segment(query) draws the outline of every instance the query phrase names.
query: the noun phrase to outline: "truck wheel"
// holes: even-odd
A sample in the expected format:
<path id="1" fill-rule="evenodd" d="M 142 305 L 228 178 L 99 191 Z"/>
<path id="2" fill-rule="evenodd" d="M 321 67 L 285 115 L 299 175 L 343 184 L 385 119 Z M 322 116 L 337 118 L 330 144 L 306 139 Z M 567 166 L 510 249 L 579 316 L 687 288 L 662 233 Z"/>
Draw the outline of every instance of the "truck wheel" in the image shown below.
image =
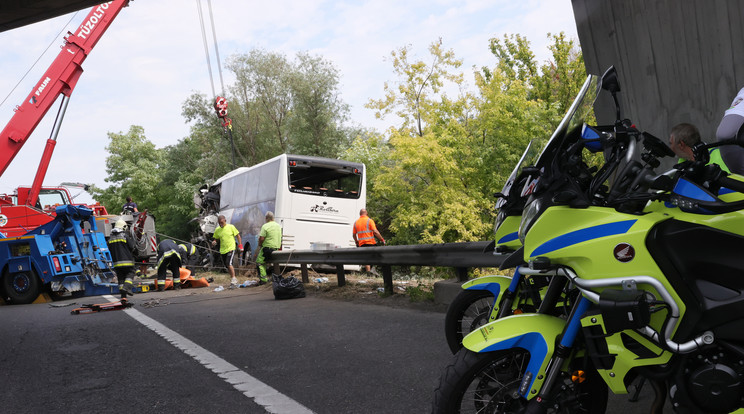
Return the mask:
<path id="1" fill-rule="evenodd" d="M 2 282 L 5 293 L 11 304 L 25 304 L 32 303 L 38 296 L 40 292 L 40 281 L 33 271 L 11 273 L 5 272 Z"/>

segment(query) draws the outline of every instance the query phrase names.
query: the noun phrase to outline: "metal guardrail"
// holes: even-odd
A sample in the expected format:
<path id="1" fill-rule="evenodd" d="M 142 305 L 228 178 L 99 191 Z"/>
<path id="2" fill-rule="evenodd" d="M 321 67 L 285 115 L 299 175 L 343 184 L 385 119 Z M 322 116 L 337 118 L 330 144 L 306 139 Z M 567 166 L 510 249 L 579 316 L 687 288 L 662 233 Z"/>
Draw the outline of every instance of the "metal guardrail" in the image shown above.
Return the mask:
<path id="1" fill-rule="evenodd" d="M 301 264 L 303 282 L 308 283 L 307 264 L 323 264 L 336 266 L 339 287 L 345 285 L 344 265 L 375 265 L 381 268 L 386 293 L 393 293 L 391 266 L 420 266 L 451 267 L 457 270 L 459 280 L 467 280 L 467 269 L 477 267 L 499 267 L 508 255 L 495 254 L 488 248 L 493 242 L 483 241 L 477 242 L 391 246 L 382 246 L 362 248 L 344 248 L 329 250 L 303 250 L 275 251 L 267 261 L 276 265 L 285 264 Z"/>

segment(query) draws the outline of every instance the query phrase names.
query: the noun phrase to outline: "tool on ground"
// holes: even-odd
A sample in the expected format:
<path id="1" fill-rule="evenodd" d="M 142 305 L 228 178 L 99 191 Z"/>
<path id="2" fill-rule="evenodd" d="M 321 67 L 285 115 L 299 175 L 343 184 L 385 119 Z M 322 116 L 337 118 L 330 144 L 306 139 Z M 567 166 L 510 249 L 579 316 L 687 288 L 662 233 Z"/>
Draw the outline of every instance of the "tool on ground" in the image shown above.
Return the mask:
<path id="1" fill-rule="evenodd" d="M 72 315 L 84 314 L 107 311 L 120 310 L 126 309 L 134 306 L 125 299 L 116 302 L 112 302 L 99 304 L 84 304 L 79 308 L 73 309 L 71 312 Z"/>

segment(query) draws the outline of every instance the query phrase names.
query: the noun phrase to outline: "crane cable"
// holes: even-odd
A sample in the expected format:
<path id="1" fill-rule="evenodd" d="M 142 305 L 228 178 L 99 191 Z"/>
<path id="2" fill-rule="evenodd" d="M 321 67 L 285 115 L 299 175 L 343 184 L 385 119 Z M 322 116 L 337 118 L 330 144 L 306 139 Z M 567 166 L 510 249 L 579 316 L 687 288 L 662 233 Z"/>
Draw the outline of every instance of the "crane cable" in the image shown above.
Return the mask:
<path id="1" fill-rule="evenodd" d="M 221 67 L 216 31 L 213 16 L 211 4 L 211 0 L 207 0 L 208 7 L 216 56 L 218 73 L 219 73 L 221 89 L 221 95 L 220 99 L 216 94 L 214 85 L 214 81 L 212 73 L 210 56 L 203 16 L 201 4 L 200 0 L 196 0 L 205 52 L 213 97 L 213 102 L 224 101 L 225 90 Z M 235 154 L 236 150 L 232 133 L 232 126 L 230 118 L 220 116 L 218 111 L 218 115 L 223 122 L 223 133 L 228 132 L 229 141 L 231 146 L 232 162 L 232 168 L 236 169 Z"/>
<path id="2" fill-rule="evenodd" d="M 211 61 L 207 37 L 202 10 L 201 2 L 200 0 L 196 0 L 204 48 L 212 93 L 214 99 L 217 95 L 215 89 L 211 65 Z M 211 0 L 207 0 L 210 22 L 211 26 L 216 58 L 216 64 L 220 80 L 221 92 L 224 96 L 224 83 L 222 73 L 215 25 L 212 11 Z"/>

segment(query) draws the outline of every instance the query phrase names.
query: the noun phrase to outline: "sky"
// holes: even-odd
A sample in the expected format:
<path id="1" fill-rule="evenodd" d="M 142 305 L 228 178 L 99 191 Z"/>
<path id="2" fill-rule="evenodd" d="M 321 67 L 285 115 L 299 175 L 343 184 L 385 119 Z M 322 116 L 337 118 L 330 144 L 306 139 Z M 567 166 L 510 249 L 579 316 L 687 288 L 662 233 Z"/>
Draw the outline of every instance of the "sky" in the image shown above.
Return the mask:
<path id="1" fill-rule="evenodd" d="M 281 53 L 291 59 L 299 52 L 308 52 L 331 61 L 339 71 L 341 99 L 351 107 L 349 123 L 383 130 L 396 120 L 377 121 L 372 110 L 364 108 L 366 101 L 383 97 L 384 82 L 394 80 L 391 62 L 387 59 L 393 50 L 409 45 L 414 56 L 427 61 L 427 47 L 438 38 L 464 62 L 462 68 L 471 84 L 473 68 L 495 65 L 495 59 L 488 49 L 489 38 L 519 33 L 529 40 L 539 62 L 549 59 L 547 33 L 564 32 L 579 43 L 570 0 L 406 0 L 317 1 L 297 0 L 276 0 L 269 2 L 238 0 L 212 0 L 211 5 L 221 65 L 230 57 L 256 48 Z M 199 17 L 199 1 L 169 0 L 135 0 L 122 11 L 82 65 L 84 71 L 71 97 L 44 185 L 54 186 L 64 182 L 77 182 L 107 187 L 105 163 L 108 132 L 125 133 L 132 124 L 144 127 L 146 137 L 159 148 L 174 144 L 188 135 L 190 126 L 181 115 L 182 103 L 195 92 L 213 96 Z M 0 62 L 2 69 L 0 86 L 0 124 L 4 128 L 13 114 L 13 109 L 25 99 L 59 52 L 64 33 L 75 32 L 90 10 L 86 10 L 0 33 Z M 58 105 L 57 101 L 0 179 L 0 193 L 12 193 L 17 185 L 31 185 L 47 139 L 50 135 Z M 205 21 L 214 86 L 219 96 L 221 90 L 207 0 L 201 0 L 201 7 Z M 234 80 L 224 68 L 222 72 L 226 89 Z M 85 192 L 77 201 L 90 201 Z"/>

